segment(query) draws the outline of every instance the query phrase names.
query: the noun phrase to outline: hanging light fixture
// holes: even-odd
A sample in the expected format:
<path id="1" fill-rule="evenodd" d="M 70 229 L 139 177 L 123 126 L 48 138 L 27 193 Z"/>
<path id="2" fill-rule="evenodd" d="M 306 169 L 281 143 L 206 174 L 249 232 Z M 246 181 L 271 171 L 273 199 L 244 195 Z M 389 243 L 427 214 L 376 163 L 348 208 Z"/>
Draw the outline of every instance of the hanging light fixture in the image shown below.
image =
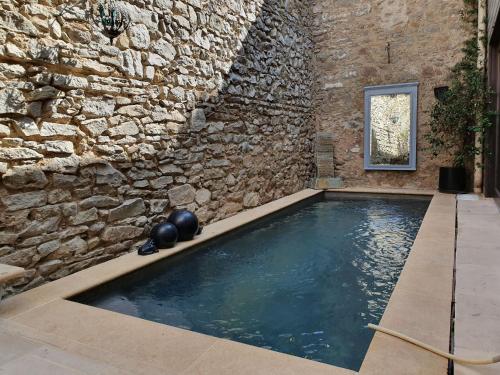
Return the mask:
<path id="1" fill-rule="evenodd" d="M 113 0 L 102 0 L 97 7 L 97 11 L 95 10 L 92 11 L 92 17 L 95 24 L 99 27 L 101 32 L 110 39 L 110 43 L 113 44 L 113 40 L 116 38 L 127 29 L 130 23 L 130 18 L 127 12 L 123 9 L 117 6 Z"/>

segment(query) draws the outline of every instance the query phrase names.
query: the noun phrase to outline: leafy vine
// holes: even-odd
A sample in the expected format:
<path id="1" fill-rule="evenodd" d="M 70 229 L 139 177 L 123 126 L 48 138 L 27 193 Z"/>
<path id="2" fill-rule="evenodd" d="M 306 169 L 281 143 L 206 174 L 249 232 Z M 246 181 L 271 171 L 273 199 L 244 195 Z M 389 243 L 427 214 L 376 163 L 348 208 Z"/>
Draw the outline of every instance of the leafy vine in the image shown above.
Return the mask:
<path id="1" fill-rule="evenodd" d="M 489 107 L 493 93 L 488 86 L 484 68 L 478 62 L 481 47 L 486 48 L 486 35 L 478 39 L 477 27 L 478 17 L 477 0 L 464 0 L 464 6 L 462 14 L 462 18 L 471 29 L 475 31 L 471 37 L 466 40 L 462 49 L 463 57 L 450 71 L 450 87 L 438 101 L 433 106 L 430 117 L 430 132 L 425 135 L 430 146 L 430 150 L 435 157 L 445 150 L 454 150 L 454 167 L 462 167 L 474 160 L 475 156 L 480 154 L 483 150 L 486 131 L 492 125 Z M 474 142 L 477 133 L 479 137 L 479 145 Z"/>

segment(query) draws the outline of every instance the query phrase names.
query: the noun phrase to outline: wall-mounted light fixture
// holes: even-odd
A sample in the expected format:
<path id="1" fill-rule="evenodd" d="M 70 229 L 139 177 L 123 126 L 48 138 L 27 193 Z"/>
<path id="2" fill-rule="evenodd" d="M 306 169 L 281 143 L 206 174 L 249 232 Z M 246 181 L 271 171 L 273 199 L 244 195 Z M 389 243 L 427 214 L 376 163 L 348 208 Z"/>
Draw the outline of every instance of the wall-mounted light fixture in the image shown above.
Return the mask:
<path id="1" fill-rule="evenodd" d="M 127 12 L 123 9 L 117 6 L 113 0 L 102 0 L 97 7 L 97 11 L 93 9 L 92 12 L 92 18 L 95 24 L 99 27 L 101 32 L 110 39 L 110 43 L 113 44 L 113 40 L 126 30 L 130 23 L 130 18 Z"/>
<path id="2" fill-rule="evenodd" d="M 442 102 L 443 101 L 444 101 L 449 90 L 449 87 L 447 86 L 440 86 L 434 88 L 434 95 L 436 99 Z"/>

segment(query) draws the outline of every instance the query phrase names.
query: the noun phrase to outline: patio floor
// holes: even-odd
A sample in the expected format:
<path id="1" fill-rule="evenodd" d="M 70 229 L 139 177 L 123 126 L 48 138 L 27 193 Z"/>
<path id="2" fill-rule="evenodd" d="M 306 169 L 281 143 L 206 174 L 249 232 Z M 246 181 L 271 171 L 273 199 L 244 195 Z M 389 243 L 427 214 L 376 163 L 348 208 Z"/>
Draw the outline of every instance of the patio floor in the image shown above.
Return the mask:
<path id="1" fill-rule="evenodd" d="M 456 255 L 455 328 L 455 353 L 468 358 L 482 358 L 500 354 L 500 230 L 500 212 L 498 204 L 492 199 L 464 200 L 469 198 L 465 196 L 461 200 L 459 196 L 457 212 L 458 220 L 457 251 Z M 455 364 L 455 375 L 500 375 L 500 364 L 484 366 L 468 366 Z"/>
<path id="2" fill-rule="evenodd" d="M 0 322 L 0 346 L 2 349 L 0 353 L 0 374 L 10 374 L 8 375 L 33 373 L 39 375 L 68 375 L 87 374 L 100 375 L 131 374 L 133 373 L 112 366 L 102 361 L 95 360 L 89 357 L 76 354 L 74 350 L 69 351 L 44 342 L 39 337 L 35 338 L 35 336 L 40 336 L 35 331 L 29 332 L 25 326 L 17 325 L 11 322 Z"/>

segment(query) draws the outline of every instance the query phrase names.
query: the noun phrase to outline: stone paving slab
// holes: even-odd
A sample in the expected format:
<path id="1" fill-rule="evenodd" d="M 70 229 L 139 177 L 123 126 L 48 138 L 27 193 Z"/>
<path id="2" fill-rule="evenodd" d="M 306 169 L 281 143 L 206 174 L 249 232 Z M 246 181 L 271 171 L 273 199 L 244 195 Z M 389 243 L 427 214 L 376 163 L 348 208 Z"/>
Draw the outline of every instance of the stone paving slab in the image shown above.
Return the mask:
<path id="1" fill-rule="evenodd" d="M 500 354 L 500 214 L 499 207 L 493 199 L 481 199 L 474 201 L 458 201 L 458 223 L 456 265 L 455 312 L 455 335 L 454 340 L 455 354 L 470 358 L 485 358 Z M 475 366 L 455 364 L 455 375 L 500 375 L 500 364 L 481 366 Z"/>
<path id="2" fill-rule="evenodd" d="M 7 323 L 3 322 L 0 325 L 0 346 L 2 349 L 0 353 L 0 374 L 26 374 L 27 369 L 31 369 L 30 373 L 38 375 L 50 375 L 65 374 L 72 375 L 76 374 L 99 375 L 107 375 L 132 374 L 127 371 L 116 368 L 105 363 L 94 360 L 88 357 L 76 354 L 67 350 L 61 349 L 47 343 L 27 337 L 22 332 L 17 329 L 13 330 L 6 327 Z"/>

